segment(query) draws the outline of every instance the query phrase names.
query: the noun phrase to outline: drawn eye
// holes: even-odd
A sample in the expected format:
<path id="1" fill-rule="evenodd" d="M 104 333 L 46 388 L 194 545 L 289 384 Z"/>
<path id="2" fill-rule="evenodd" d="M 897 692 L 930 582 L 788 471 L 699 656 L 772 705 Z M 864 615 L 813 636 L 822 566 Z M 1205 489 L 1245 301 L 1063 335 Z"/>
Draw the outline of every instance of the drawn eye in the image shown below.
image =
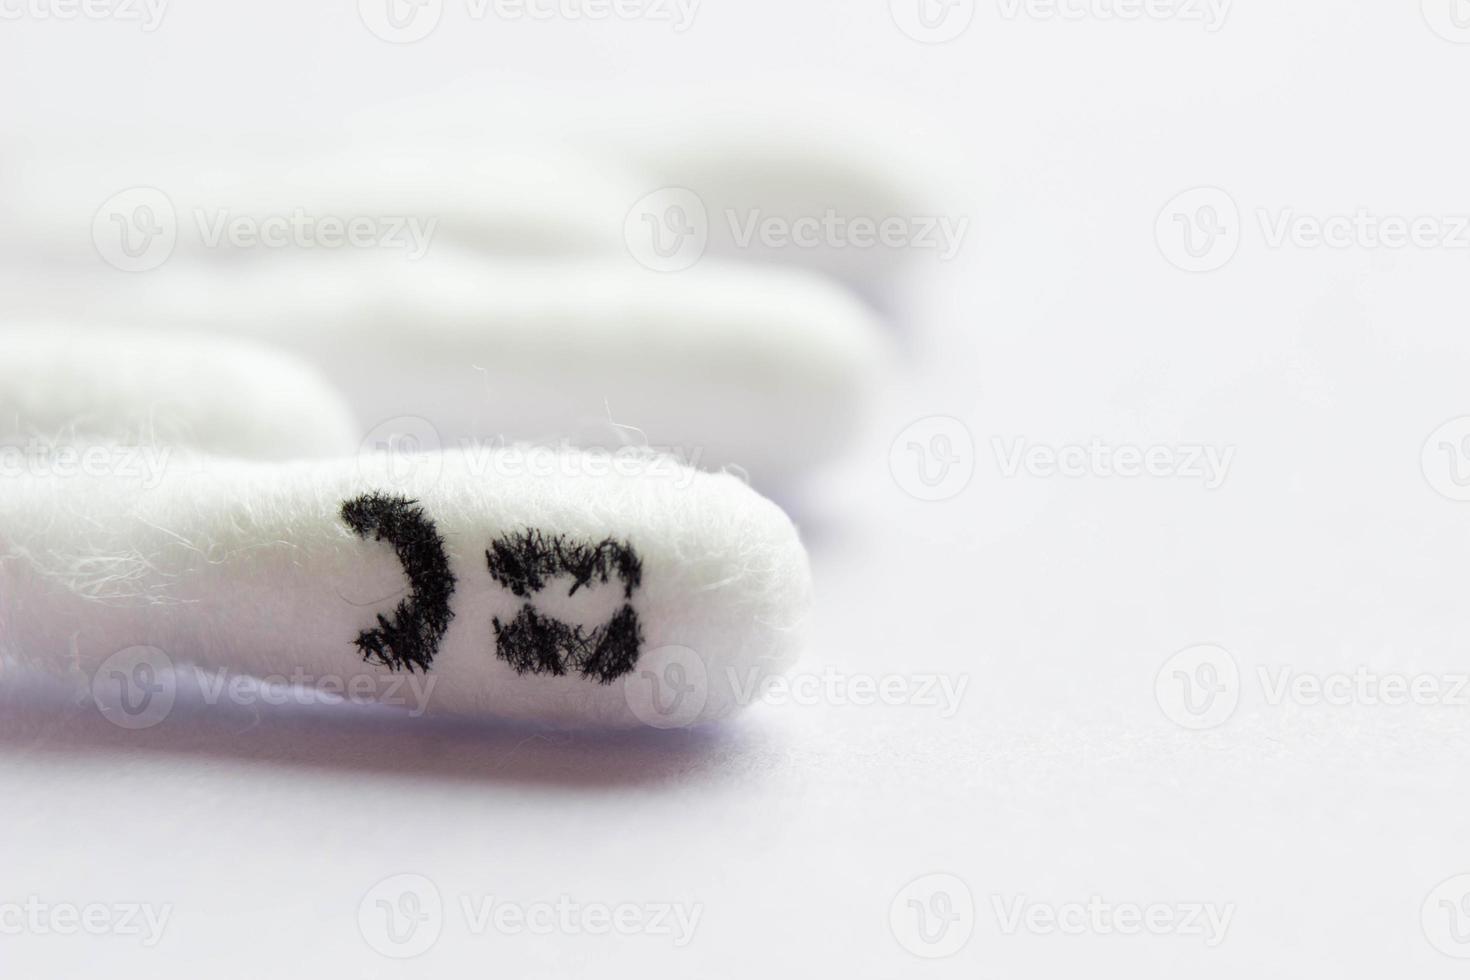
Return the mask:
<path id="1" fill-rule="evenodd" d="M 530 599 L 558 575 L 571 577 L 569 596 L 594 582 L 606 583 L 615 578 L 622 583 L 624 603 L 606 622 L 589 630 L 540 613 L 530 600 L 508 624 L 495 617 L 496 656 L 520 674 L 549 674 L 560 677 L 572 671 L 606 685 L 633 671 L 642 643 L 642 631 L 630 599 L 641 584 L 641 561 L 629 545 L 609 538 L 593 546 L 529 529 L 521 533 L 502 536 L 485 553 L 491 577 L 519 597 Z"/>
<path id="2" fill-rule="evenodd" d="M 450 569 L 443 538 L 417 501 L 403 497 L 372 493 L 342 503 L 341 518 L 362 539 L 371 535 L 392 545 L 409 581 L 409 593 L 397 606 L 391 619 L 379 614 L 377 628 L 362 631 L 355 641 L 365 662 L 382 664 L 393 670 L 428 671 L 453 615 L 450 603 L 457 582 Z"/>

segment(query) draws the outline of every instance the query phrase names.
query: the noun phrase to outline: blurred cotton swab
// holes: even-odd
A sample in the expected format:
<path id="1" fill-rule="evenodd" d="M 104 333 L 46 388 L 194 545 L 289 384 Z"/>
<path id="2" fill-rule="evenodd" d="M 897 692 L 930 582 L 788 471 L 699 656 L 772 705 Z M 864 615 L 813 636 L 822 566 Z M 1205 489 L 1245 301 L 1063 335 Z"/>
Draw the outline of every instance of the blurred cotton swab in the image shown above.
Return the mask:
<path id="1" fill-rule="evenodd" d="M 4 324 L 0 356 L 0 442 L 12 446 L 63 444 L 149 445 L 255 459 L 290 459 L 351 453 L 361 441 L 360 428 L 340 392 L 297 356 L 244 340 L 215 336 L 137 331 L 106 326 L 80 327 L 11 320 Z"/>
<path id="2" fill-rule="evenodd" d="M 650 272 L 628 261 L 497 263 L 440 248 L 427 261 L 412 263 L 384 255 L 323 256 L 312 262 L 270 262 L 224 271 L 176 265 L 125 281 L 96 300 L 94 314 L 263 339 L 303 352 L 345 390 L 368 427 L 403 416 L 424 417 L 442 440 L 577 438 L 615 444 L 625 433 L 650 446 L 676 451 L 707 469 L 737 464 L 759 480 L 786 481 L 839 454 L 863 424 L 883 370 L 887 342 L 873 315 L 846 291 L 804 271 L 709 263 L 673 275 Z"/>

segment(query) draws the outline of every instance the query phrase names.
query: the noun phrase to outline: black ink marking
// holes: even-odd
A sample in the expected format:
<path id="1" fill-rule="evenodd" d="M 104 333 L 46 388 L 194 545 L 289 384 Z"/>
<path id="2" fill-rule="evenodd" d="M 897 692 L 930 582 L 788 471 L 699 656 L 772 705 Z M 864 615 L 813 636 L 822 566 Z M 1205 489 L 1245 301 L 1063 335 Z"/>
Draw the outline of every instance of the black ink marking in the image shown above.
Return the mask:
<path id="1" fill-rule="evenodd" d="M 449 567 L 443 538 L 417 501 L 402 497 L 371 493 L 342 503 L 341 519 L 360 537 L 390 542 L 409 580 L 409 594 L 396 607 L 392 620 L 378 614 L 378 628 L 363 631 L 355 640 L 365 662 L 382 664 L 393 670 L 428 670 L 454 614 L 449 603 L 457 582 Z"/>
<path id="2" fill-rule="evenodd" d="M 625 598 L 631 598 L 632 592 L 641 585 L 641 562 L 630 547 L 608 538 L 594 546 L 578 543 L 567 543 L 562 536 L 547 537 L 534 529 L 517 534 L 507 535 L 494 542 L 486 553 L 491 577 L 522 599 L 543 589 L 547 579 L 563 573 L 570 574 L 574 580 L 569 596 L 596 579 L 605 584 L 614 573 L 623 581 Z"/>
<path id="3" fill-rule="evenodd" d="M 572 669 L 605 685 L 633 671 L 643 639 L 637 614 L 627 601 L 608 622 L 589 631 L 540 614 L 529 601 L 508 625 L 495 618 L 496 655 L 519 673 L 563 675 Z M 609 538 L 595 545 L 567 541 L 561 536 L 547 536 L 534 529 L 495 540 L 485 554 L 492 578 L 524 599 L 542 590 L 549 579 L 564 574 L 573 578 L 569 596 L 593 582 L 608 583 L 614 575 L 622 582 L 625 601 L 641 585 L 642 563 L 630 546 Z"/>
<path id="4" fill-rule="evenodd" d="M 503 624 L 498 617 L 493 620 L 498 656 L 520 674 L 546 674 L 562 676 L 572 669 L 601 683 L 609 684 L 633 670 L 642 641 L 641 628 L 635 611 L 627 603 L 606 623 L 587 633 L 579 626 L 571 626 L 555 618 L 543 616 L 528 602 L 509 624 Z"/>
<path id="5" fill-rule="evenodd" d="M 542 589 L 546 579 L 554 576 L 559 568 L 558 548 L 555 540 L 547 542 L 540 531 L 529 530 L 519 535 L 507 535 L 492 543 L 491 550 L 486 552 L 490 573 L 493 579 L 509 589 L 518 597 L 525 597 Z"/>
<path id="6" fill-rule="evenodd" d="M 578 589 L 589 584 L 595 577 L 602 583 L 608 583 L 611 574 L 615 574 L 623 581 L 625 599 L 631 598 L 633 592 L 641 583 L 641 562 L 631 549 L 608 538 L 592 548 L 582 545 L 566 545 L 558 542 L 559 559 L 562 569 L 573 575 L 574 583 L 568 595 L 575 594 Z"/>
<path id="7" fill-rule="evenodd" d="M 561 654 L 575 638 L 574 630 L 558 620 L 540 615 L 531 604 L 527 603 L 509 624 L 503 625 L 498 617 L 493 619 L 498 656 L 509 664 L 519 674 L 548 674 L 559 676 L 566 674 L 568 668 Z"/>
<path id="8" fill-rule="evenodd" d="M 642 643 L 641 629 L 637 615 L 630 605 L 625 604 L 606 625 L 596 629 L 591 640 L 591 655 L 580 664 L 582 675 L 597 679 L 600 683 L 609 684 L 633 671 Z"/>

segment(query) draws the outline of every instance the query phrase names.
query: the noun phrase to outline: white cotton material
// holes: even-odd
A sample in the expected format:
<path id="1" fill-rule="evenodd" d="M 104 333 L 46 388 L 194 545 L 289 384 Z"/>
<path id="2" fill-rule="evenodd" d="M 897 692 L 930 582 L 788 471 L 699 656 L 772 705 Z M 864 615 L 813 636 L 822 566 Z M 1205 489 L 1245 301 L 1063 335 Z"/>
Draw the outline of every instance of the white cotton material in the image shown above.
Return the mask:
<path id="1" fill-rule="evenodd" d="M 342 395 L 319 372 L 294 355 L 249 341 L 218 337 L 10 321 L 0 325 L 0 444 L 12 446 L 100 443 L 196 451 L 261 460 L 280 460 L 352 453 L 361 440 L 360 429 Z"/>
<path id="2" fill-rule="evenodd" d="M 836 277 L 880 308 L 893 311 L 909 301 L 913 277 L 949 260 L 977 234 L 976 174 L 960 168 L 964 156 L 948 131 L 949 124 L 908 100 L 895 100 L 880 85 L 872 91 L 804 86 L 800 99 L 792 99 L 788 84 L 779 79 L 748 78 L 733 90 L 702 86 L 697 93 L 672 91 L 666 86 L 604 92 L 547 85 L 489 107 L 473 89 L 445 90 L 433 99 L 399 103 L 372 111 L 372 124 L 391 132 L 474 127 L 470 140 L 505 139 L 508 133 L 523 141 L 574 140 L 589 155 L 621 171 L 645 175 L 644 194 L 674 188 L 694 191 L 705 209 L 709 255 L 802 266 Z M 825 219 L 829 212 L 837 223 L 897 219 L 903 245 L 870 244 L 846 230 L 820 232 L 816 244 L 779 240 L 781 227 L 805 237 L 813 219 Z M 769 243 L 756 226 L 774 220 L 778 237 Z"/>
<path id="3" fill-rule="evenodd" d="M 353 640 L 406 595 L 408 576 L 390 543 L 356 535 L 342 520 L 343 502 L 373 492 L 411 498 L 435 524 L 455 580 L 451 621 L 426 674 L 428 711 L 571 724 L 672 727 L 721 719 L 756 697 L 764 680 L 788 667 L 797 653 L 810 599 L 809 565 L 795 528 L 782 511 L 731 475 L 696 472 L 648 455 L 609 470 L 605 459 L 569 452 L 539 467 L 509 448 L 481 456 L 459 452 L 419 456 L 410 465 L 386 455 L 296 465 L 214 461 L 172 467 L 156 487 L 118 478 L 8 479 L 0 498 L 0 639 L 7 654 L 33 666 L 93 675 L 114 653 L 139 645 L 155 647 L 173 662 L 257 677 L 305 677 L 305 682 L 393 678 L 389 667 L 366 662 Z M 637 550 L 642 584 L 630 594 L 643 631 L 636 669 L 624 679 L 602 684 L 582 676 L 519 673 L 498 657 L 493 622 L 512 618 L 524 602 L 488 573 L 486 552 L 499 536 L 529 530 L 591 542 L 614 538 Z M 543 613 L 591 625 L 624 599 L 617 583 L 597 583 L 570 597 L 557 579 L 533 599 Z M 671 725 L 661 724 L 642 692 L 672 662 L 688 697 Z"/>
<path id="4" fill-rule="evenodd" d="M 442 242 L 494 254 L 522 256 L 596 252 L 621 248 L 625 213 L 641 192 L 642 182 L 617 169 L 544 146 L 517 148 L 488 143 L 464 144 L 437 142 L 408 145 L 353 145 L 314 156 L 290 158 L 268 174 L 244 175 L 238 188 L 237 213 L 260 216 L 302 213 L 414 221 L 396 231 L 381 221 L 380 233 L 391 236 L 384 247 L 395 249 L 401 240 L 408 255 L 419 256 Z M 230 247 L 228 233 L 214 239 L 212 227 L 204 226 L 197 243 L 212 248 L 215 239 Z M 215 190 L 204 192 L 206 204 Z"/>
<path id="5" fill-rule="evenodd" d="M 368 430 L 408 415 L 429 420 L 446 448 L 466 440 L 572 440 L 580 445 L 640 444 L 675 452 L 704 469 L 740 466 L 759 484 L 785 483 L 841 453 L 862 430 L 877 396 L 888 342 L 872 311 L 841 287 L 802 270 L 708 262 L 675 274 L 648 272 L 629 260 L 494 262 L 459 254 L 436 253 L 431 260 L 411 264 L 385 255 L 340 256 L 303 266 L 274 262 L 229 272 L 173 268 L 137 280 L 120 307 L 154 325 L 182 325 L 265 339 L 304 352 L 349 394 Z"/>
<path id="6" fill-rule="evenodd" d="M 706 211 L 712 254 L 802 265 L 833 275 L 865 294 L 879 300 L 923 253 L 904 246 L 890 247 L 853 238 L 849 227 L 856 218 L 877 223 L 894 217 L 907 223 L 926 214 L 925 197 L 897 154 L 888 148 L 808 127 L 781 129 L 763 120 L 691 120 L 635 147 L 633 159 L 656 175 L 660 186 L 685 188 L 697 194 Z"/>
<path id="7" fill-rule="evenodd" d="M 23 258 L 48 257 L 97 261 L 97 238 L 127 233 L 134 203 L 150 204 L 150 221 L 173 232 L 173 256 L 202 255 L 215 260 L 246 259 L 274 252 L 392 250 L 417 258 L 443 243 L 499 255 L 536 256 L 621 251 L 627 210 L 648 190 L 645 179 L 610 161 L 577 154 L 544 142 L 516 143 L 504 140 L 377 136 L 330 143 L 323 138 L 295 135 L 232 146 L 182 144 L 163 135 L 137 144 L 69 147 L 56 138 L 13 140 L 0 148 L 0 248 Z M 119 207 L 121 214 L 108 214 L 108 204 L 120 191 L 147 188 Z M 167 198 L 164 207 L 152 190 Z"/>

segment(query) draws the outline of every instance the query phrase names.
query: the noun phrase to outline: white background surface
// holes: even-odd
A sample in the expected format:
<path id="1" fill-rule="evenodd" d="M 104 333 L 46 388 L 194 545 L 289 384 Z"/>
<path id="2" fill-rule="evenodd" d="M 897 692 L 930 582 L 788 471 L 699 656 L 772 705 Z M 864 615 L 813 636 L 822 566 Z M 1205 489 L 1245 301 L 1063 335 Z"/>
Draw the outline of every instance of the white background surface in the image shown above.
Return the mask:
<path id="1" fill-rule="evenodd" d="M 886 137 L 921 155 L 939 145 L 973 203 L 971 236 L 953 264 L 923 263 L 890 396 L 868 441 L 800 503 L 819 593 L 812 647 L 798 673 L 948 678 L 967 687 L 955 714 L 924 706 L 760 705 L 722 731 L 552 737 L 281 710 L 178 711 L 163 725 L 136 734 L 11 686 L 0 726 L 0 902 L 144 902 L 173 908 L 163 941 L 151 949 L 129 936 L 0 935 L 4 976 L 790 975 L 1024 977 L 1459 976 L 1465 968 L 1435 887 L 1470 868 L 1465 776 L 1470 710 L 1454 681 L 1467 664 L 1467 504 L 1451 500 L 1453 453 L 1425 441 L 1446 421 L 1470 415 L 1470 342 L 1464 330 L 1470 231 L 1457 248 L 1273 247 L 1259 215 L 1469 215 L 1465 108 L 1470 52 L 1429 27 L 1451 4 L 1357 0 L 1234 3 L 1221 29 L 1173 19 L 1060 18 L 981 1 L 967 31 L 946 45 L 921 45 L 898 30 L 886 3 L 705 2 L 684 34 L 658 23 L 470 22 L 452 2 L 440 30 L 414 46 L 388 46 L 368 33 L 352 3 L 257 2 L 243 7 L 175 0 L 155 33 L 113 21 L 10 20 L 0 24 L 0 124 L 104 134 L 143 125 L 225 135 L 283 125 L 326 127 L 397 99 L 454 112 L 554 93 L 624 99 L 627 115 L 748 92 L 779 93 L 789 108 L 836 98 L 905 123 Z M 535 901 L 682 903 L 702 909 L 695 937 L 475 934 L 459 900 Z M 1227 479 L 1005 476 L 995 441 L 1013 445 L 1208 446 L 1235 451 Z M 1095 897 L 1112 904 L 1230 907 L 1226 936 L 1006 933 L 997 914 L 1020 899 L 1056 908 Z M 957 497 L 921 503 L 890 473 L 890 442 L 912 422 L 936 414 L 960 419 L 973 442 L 974 478 Z M 440 937 L 419 959 L 381 957 L 358 929 L 359 903 L 380 880 L 403 873 L 426 876 L 446 903 Z M 1175 651 L 1207 643 L 1227 648 L 1241 671 L 1233 716 L 1202 733 L 1175 724 L 1155 699 L 1155 678 Z M 1328 674 L 1433 675 L 1461 704 L 1420 705 L 1271 703 L 1260 671 Z M 968 943 L 946 960 L 916 957 L 889 912 L 911 880 L 936 873 L 958 877 L 975 902 Z M 1239 209 L 1239 251 L 1219 270 L 1192 274 L 1175 267 L 1179 238 L 1155 235 L 1157 218 L 1179 192 L 1220 187 Z"/>

